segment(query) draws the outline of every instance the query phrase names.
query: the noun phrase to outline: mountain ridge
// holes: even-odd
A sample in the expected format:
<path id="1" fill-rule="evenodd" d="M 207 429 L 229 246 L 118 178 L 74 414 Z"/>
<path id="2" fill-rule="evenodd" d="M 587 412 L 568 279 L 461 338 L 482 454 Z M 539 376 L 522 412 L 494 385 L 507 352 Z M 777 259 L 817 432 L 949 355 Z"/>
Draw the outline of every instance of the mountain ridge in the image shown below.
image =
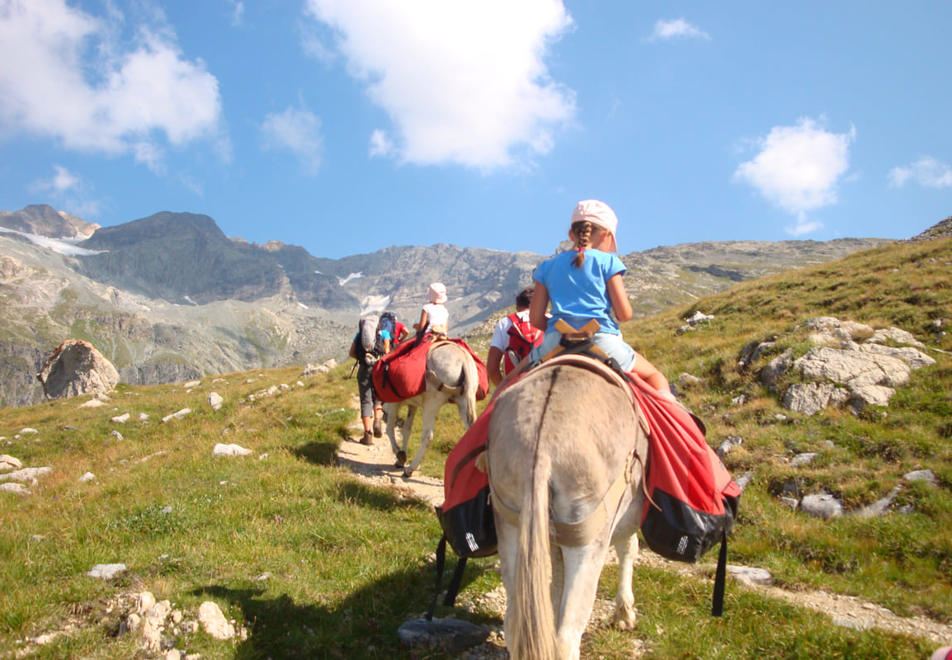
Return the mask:
<path id="1" fill-rule="evenodd" d="M 90 340 L 118 369 L 124 383 L 153 384 L 260 367 L 276 367 L 344 357 L 359 315 L 388 307 L 409 325 L 416 319 L 430 281 L 444 281 L 449 291 L 454 334 L 481 331 L 510 307 L 515 293 L 530 282 L 533 269 L 546 255 L 460 247 L 443 243 L 426 246 L 392 246 L 373 252 L 334 259 L 315 257 L 301 247 L 274 240 L 262 245 L 227 237 L 209 215 L 165 211 L 112 227 L 94 229 L 83 241 L 76 237 L 95 226 L 44 205 L 32 205 L 20 211 L 0 213 L 0 300 L 6 312 L 0 335 L 0 405 L 24 405 L 41 399 L 34 375 L 47 354 L 67 337 Z M 637 315 L 644 316 L 762 275 L 842 257 L 852 252 L 894 241 L 876 238 L 777 242 L 735 241 L 664 246 L 620 256 L 628 268 L 625 280 Z M 36 230 L 69 240 L 64 250 L 38 239 Z"/>

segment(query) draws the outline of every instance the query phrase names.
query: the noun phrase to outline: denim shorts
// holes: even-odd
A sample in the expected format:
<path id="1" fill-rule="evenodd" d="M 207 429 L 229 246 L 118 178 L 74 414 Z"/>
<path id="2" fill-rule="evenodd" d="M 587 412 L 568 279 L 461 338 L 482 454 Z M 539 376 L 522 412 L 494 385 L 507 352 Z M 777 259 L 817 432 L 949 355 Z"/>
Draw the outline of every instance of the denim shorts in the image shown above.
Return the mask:
<path id="1" fill-rule="evenodd" d="M 617 362 L 624 371 L 629 371 L 634 367 L 636 356 L 634 349 L 626 343 L 620 334 L 598 332 L 593 336 L 594 344 Z M 530 362 L 537 362 L 559 344 L 561 334 L 556 331 L 550 331 L 545 334 L 541 345 L 532 349 L 530 353 Z"/>

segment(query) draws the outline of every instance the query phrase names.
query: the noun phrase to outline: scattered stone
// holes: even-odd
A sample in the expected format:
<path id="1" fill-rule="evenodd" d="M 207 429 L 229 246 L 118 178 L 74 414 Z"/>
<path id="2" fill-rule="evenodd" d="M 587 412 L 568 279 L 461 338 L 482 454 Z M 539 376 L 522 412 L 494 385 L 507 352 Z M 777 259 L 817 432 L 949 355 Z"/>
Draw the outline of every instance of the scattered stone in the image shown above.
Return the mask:
<path id="1" fill-rule="evenodd" d="M 716 452 L 719 457 L 723 459 L 735 446 L 740 446 L 743 442 L 743 438 L 739 436 L 728 436 L 717 449 Z"/>
<path id="2" fill-rule="evenodd" d="M 91 399 L 82 404 L 80 404 L 79 408 L 93 408 L 100 407 L 105 405 L 104 401 L 98 398 L 91 398 Z"/>
<path id="3" fill-rule="evenodd" d="M 20 430 L 18 435 L 37 434 L 38 434 L 38 430 L 34 428 L 28 427 L 24 427 L 24 428 Z"/>
<path id="4" fill-rule="evenodd" d="M 828 519 L 843 515 L 843 508 L 842 503 L 829 493 L 820 493 L 805 496 L 800 503 L 800 510 L 812 516 Z"/>
<path id="5" fill-rule="evenodd" d="M 857 509 L 852 515 L 865 519 L 877 517 L 884 515 L 892 504 L 896 497 L 902 490 L 902 486 L 895 486 L 887 496 L 873 503 Z"/>
<path id="6" fill-rule="evenodd" d="M 731 404 L 735 406 L 741 406 L 745 404 L 748 399 L 746 394 L 741 394 L 731 399 Z"/>
<path id="7" fill-rule="evenodd" d="M 15 470 L 22 468 L 22 464 L 19 460 L 12 456 L 3 454 L 5 455 L 0 455 L 0 471 Z"/>
<path id="8" fill-rule="evenodd" d="M 226 640 L 234 638 L 236 633 L 234 627 L 228 621 L 217 604 L 207 600 L 200 605 L 198 613 L 198 619 L 206 633 L 216 639 L 222 640 Z"/>
<path id="9" fill-rule="evenodd" d="M 80 478 L 79 476 L 79 481 L 82 482 L 87 482 L 91 481 L 95 479 L 95 475 L 91 472 L 85 472 Z"/>
<path id="10" fill-rule="evenodd" d="M 761 568 L 733 565 L 727 564 L 727 572 L 740 582 L 752 586 L 767 586 L 773 584 L 773 579 L 772 575 L 768 570 Z"/>
<path id="11" fill-rule="evenodd" d="M 187 382 L 183 384 L 184 389 L 189 389 L 197 387 L 201 385 L 201 381 L 199 380 L 193 380 Z"/>
<path id="12" fill-rule="evenodd" d="M 679 376 L 678 383 L 679 386 L 685 389 L 689 389 L 704 384 L 702 379 L 687 373 L 683 373 Z"/>
<path id="13" fill-rule="evenodd" d="M 264 572 L 255 578 L 256 581 L 265 581 L 271 578 L 272 574 L 269 572 Z"/>
<path id="14" fill-rule="evenodd" d="M 86 575 L 94 578 L 105 579 L 111 579 L 125 572 L 127 568 L 124 564 L 119 563 L 115 564 L 96 564 Z"/>
<path id="15" fill-rule="evenodd" d="M 190 408 L 184 408 L 176 412 L 168 415 L 162 418 L 163 423 L 167 422 L 173 419 L 177 419 L 186 416 L 192 412 Z"/>
<path id="16" fill-rule="evenodd" d="M 11 482 L 7 482 L 3 483 L 0 483 L 0 492 L 6 492 L 23 496 L 29 495 L 32 493 L 26 487 L 19 483 Z"/>
<path id="17" fill-rule="evenodd" d="M 800 466 L 807 465 L 815 460 L 818 454 L 814 452 L 806 452 L 797 455 L 792 458 L 790 462 L 790 466 Z"/>
<path id="18" fill-rule="evenodd" d="M 130 417 L 130 413 L 126 413 L 113 417 L 109 420 L 114 423 L 124 424 L 128 421 Z"/>
<path id="19" fill-rule="evenodd" d="M 754 472 L 749 470 L 736 479 L 735 478 L 735 482 L 738 486 L 742 492 L 743 492 L 752 480 Z"/>
<path id="20" fill-rule="evenodd" d="M 490 631 L 484 627 L 454 618 L 433 618 L 432 620 L 418 619 L 409 621 L 400 626 L 398 630 L 398 637 L 403 645 L 411 648 L 418 647 L 441 650 L 451 653 L 459 653 L 470 647 L 483 643 L 488 637 Z"/>
<path id="21" fill-rule="evenodd" d="M 35 483 L 39 477 L 52 472 L 52 468 L 48 467 L 41 467 L 37 468 L 24 468 L 4 474 L 0 474 L 0 481 L 13 481 L 25 483 Z"/>
<path id="22" fill-rule="evenodd" d="M 690 317 L 684 319 L 690 326 L 695 326 L 703 322 L 715 319 L 713 315 L 707 315 L 698 310 Z"/>
<path id="23" fill-rule="evenodd" d="M 220 456 L 244 456 L 253 453 L 251 449 L 244 448 L 236 444 L 229 444 L 217 443 L 213 449 L 213 455 Z"/>
<path id="24" fill-rule="evenodd" d="M 219 411 L 223 404 L 223 398 L 219 394 L 215 392 L 211 392 L 208 396 L 207 401 L 209 405 L 214 411 Z"/>
<path id="25" fill-rule="evenodd" d="M 908 482 L 923 481 L 933 485 L 937 485 L 938 481 L 937 477 L 933 471 L 929 469 L 922 470 L 919 470 L 908 472 L 902 478 Z"/>
<path id="26" fill-rule="evenodd" d="M 139 413 L 138 418 L 140 421 L 144 421 L 148 420 L 150 416 L 146 413 Z"/>
<path id="27" fill-rule="evenodd" d="M 120 441 L 122 441 L 124 438 L 120 432 L 116 430 L 112 430 L 110 434 L 112 438 L 113 437 Z"/>

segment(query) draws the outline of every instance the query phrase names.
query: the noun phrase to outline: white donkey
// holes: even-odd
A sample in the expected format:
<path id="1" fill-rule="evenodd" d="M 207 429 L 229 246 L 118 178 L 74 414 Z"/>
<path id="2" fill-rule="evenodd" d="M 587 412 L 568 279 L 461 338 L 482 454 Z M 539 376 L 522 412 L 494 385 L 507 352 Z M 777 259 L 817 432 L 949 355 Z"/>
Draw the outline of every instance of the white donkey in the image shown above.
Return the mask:
<path id="1" fill-rule="evenodd" d="M 616 547 L 619 563 L 619 583 L 616 597 L 615 625 L 630 630 L 635 625 L 632 585 L 633 560 L 638 551 L 637 532 L 645 499 L 641 488 L 647 451 L 647 432 L 619 378 L 610 372 L 600 373 L 577 365 L 579 358 L 561 357 L 551 360 L 499 394 L 490 424 L 488 452 L 488 468 L 502 573 L 508 601 L 504 624 L 507 649 L 514 660 L 577 660 L 580 642 L 593 608 L 598 580 L 611 543 Z"/>
<path id="2" fill-rule="evenodd" d="M 398 466 L 404 466 L 404 475 L 408 477 L 418 468 L 432 440 L 437 412 L 446 403 L 454 398 L 462 420 L 467 430 L 476 419 L 476 395 L 479 384 L 479 376 L 475 360 L 469 352 L 452 341 L 442 341 L 436 340 L 429 349 L 426 362 L 426 389 L 421 395 L 396 403 L 385 403 L 383 406 L 387 421 L 387 432 Z M 410 464 L 406 466 L 408 442 L 417 408 L 422 408 L 422 433 L 420 447 Z M 395 436 L 396 423 L 401 405 L 408 406 L 407 417 L 401 429 L 402 442 L 399 448 Z"/>

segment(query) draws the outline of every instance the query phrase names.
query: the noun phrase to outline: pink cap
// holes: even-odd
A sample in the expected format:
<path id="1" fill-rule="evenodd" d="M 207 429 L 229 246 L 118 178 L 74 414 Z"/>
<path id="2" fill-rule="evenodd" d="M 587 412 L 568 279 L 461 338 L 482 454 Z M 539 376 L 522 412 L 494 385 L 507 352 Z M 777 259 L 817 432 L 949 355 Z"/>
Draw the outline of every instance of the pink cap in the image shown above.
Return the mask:
<path id="1" fill-rule="evenodd" d="M 572 214 L 571 224 L 581 221 L 588 221 L 595 225 L 603 228 L 607 230 L 612 234 L 616 234 L 618 220 L 613 210 L 606 204 L 598 200 L 583 200 L 577 204 Z"/>

